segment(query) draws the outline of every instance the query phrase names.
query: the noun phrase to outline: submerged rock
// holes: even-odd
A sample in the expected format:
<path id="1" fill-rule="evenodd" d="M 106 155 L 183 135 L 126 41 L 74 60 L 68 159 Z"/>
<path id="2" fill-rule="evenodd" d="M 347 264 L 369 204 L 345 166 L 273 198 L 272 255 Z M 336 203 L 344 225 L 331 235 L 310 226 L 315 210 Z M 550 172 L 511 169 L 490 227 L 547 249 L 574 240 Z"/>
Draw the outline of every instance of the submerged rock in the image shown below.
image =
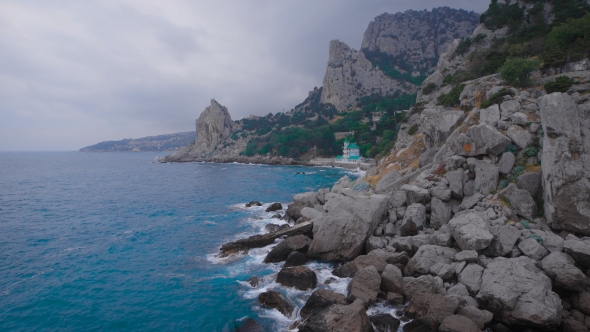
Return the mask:
<path id="1" fill-rule="evenodd" d="M 287 317 L 290 317 L 296 307 L 287 299 L 281 294 L 275 291 L 266 291 L 268 292 L 261 293 L 258 297 L 258 301 L 263 305 L 270 308 L 276 309 L 280 312 Z"/>
<path id="2" fill-rule="evenodd" d="M 314 289 L 317 285 L 317 277 L 315 272 L 304 266 L 297 266 L 295 267 L 283 267 L 278 273 L 276 281 L 281 284 L 288 287 L 294 287 L 301 290 Z"/>

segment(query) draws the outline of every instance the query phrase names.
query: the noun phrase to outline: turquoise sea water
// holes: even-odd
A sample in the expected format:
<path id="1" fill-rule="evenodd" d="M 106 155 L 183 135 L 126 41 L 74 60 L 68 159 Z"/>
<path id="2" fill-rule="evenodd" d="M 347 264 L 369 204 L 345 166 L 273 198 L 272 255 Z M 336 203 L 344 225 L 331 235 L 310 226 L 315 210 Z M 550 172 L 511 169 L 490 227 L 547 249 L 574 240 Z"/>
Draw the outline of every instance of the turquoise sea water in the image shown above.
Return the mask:
<path id="1" fill-rule="evenodd" d="M 260 232 L 268 222 L 282 223 L 260 208 L 246 209 L 242 206 L 252 199 L 265 203 L 282 202 L 285 208 L 295 194 L 330 186 L 347 172 L 342 169 L 229 164 L 161 164 L 152 162 L 160 153 L 115 153 L 97 154 L 75 153 L 0 153 L 0 299 L 0 331 L 61 330 L 65 331 L 134 330 L 230 331 L 247 317 L 253 317 L 268 330 L 284 330 L 297 317 L 285 318 L 276 311 L 260 308 L 255 300 L 258 294 L 268 288 L 280 288 L 272 279 L 282 264 L 261 264 L 269 248 L 253 249 L 248 256 L 219 261 L 215 256 L 220 244 Z M 317 270 L 320 283 L 331 277 L 329 264 L 309 263 Z M 310 293 L 282 289 L 300 307 Z M 265 278 L 264 284 L 255 289 L 242 282 L 254 275 Z M 329 286 L 342 292 L 348 280 L 338 280 Z"/>

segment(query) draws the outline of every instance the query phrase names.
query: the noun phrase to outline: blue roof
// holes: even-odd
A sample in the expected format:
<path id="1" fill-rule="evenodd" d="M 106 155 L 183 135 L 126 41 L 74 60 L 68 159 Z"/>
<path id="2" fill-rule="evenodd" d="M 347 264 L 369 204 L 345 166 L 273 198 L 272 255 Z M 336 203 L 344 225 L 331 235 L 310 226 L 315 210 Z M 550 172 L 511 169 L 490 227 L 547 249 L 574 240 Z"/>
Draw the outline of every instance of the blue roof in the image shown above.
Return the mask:
<path id="1" fill-rule="evenodd" d="M 356 143 L 352 143 L 348 145 L 348 148 L 351 149 L 357 149 L 359 148 L 358 145 L 354 144 Z"/>
<path id="2" fill-rule="evenodd" d="M 344 158 L 340 155 L 336 157 L 336 159 L 340 159 Z"/>
<path id="3" fill-rule="evenodd" d="M 360 156 L 351 156 L 347 159 L 354 159 L 355 160 L 360 158 Z"/>

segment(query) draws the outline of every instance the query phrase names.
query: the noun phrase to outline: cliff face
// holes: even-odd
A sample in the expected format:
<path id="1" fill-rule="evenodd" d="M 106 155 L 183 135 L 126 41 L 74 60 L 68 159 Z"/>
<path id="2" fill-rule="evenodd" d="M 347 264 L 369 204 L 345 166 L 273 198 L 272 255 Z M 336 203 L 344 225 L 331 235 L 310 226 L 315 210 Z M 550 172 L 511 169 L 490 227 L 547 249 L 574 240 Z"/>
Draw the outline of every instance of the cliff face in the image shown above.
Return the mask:
<path id="1" fill-rule="evenodd" d="M 221 105 L 213 98 L 210 106 L 206 107 L 199 117 L 196 121 L 196 136 L 194 152 L 197 155 L 204 155 L 211 152 L 219 143 L 230 136 L 235 125 L 232 120 L 227 108 Z"/>
<path id="2" fill-rule="evenodd" d="M 380 70 L 374 67 L 371 62 L 366 59 L 363 53 L 350 48 L 348 45 L 338 40 L 332 40 L 330 44 L 328 65 L 323 83 L 323 87 L 321 98 L 322 103 L 334 105 L 338 111 L 342 111 L 354 104 L 357 99 L 375 94 L 382 95 L 392 95 L 397 92 L 402 93 L 415 93 L 418 87 L 408 83 L 398 81 L 387 76 Z"/>
<path id="3" fill-rule="evenodd" d="M 369 25 L 364 35 L 361 50 L 367 54 L 374 52 L 384 53 L 395 58 L 396 64 L 410 66 L 424 74 L 434 68 L 440 54 L 444 53 L 451 42 L 455 39 L 461 39 L 470 36 L 479 21 L 479 14 L 445 7 L 435 8 L 431 11 L 418 11 L 410 10 L 403 13 L 390 14 L 386 13 L 377 17 Z"/>

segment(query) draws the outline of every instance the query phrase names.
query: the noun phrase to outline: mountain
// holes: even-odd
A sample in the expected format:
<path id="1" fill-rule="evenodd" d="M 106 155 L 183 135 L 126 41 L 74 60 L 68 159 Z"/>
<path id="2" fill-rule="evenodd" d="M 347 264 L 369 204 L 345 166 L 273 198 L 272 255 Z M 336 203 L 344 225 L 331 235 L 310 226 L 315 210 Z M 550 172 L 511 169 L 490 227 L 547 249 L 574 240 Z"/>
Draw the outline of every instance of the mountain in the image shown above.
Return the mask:
<path id="1" fill-rule="evenodd" d="M 438 60 L 438 50 L 447 46 L 451 41 L 449 33 L 458 38 L 468 38 L 477 24 L 478 14 L 444 7 L 428 11 L 408 11 L 394 15 L 386 14 L 377 17 L 369 26 L 363 40 L 364 49 L 360 51 L 355 50 L 339 40 L 332 40 L 329 45 L 329 56 L 322 87 L 314 88 L 303 102 L 288 112 L 249 117 L 235 122 L 230 136 L 211 146 L 209 141 L 198 140 L 197 144 L 181 149 L 164 160 L 169 161 L 211 160 L 220 161 L 244 160 L 257 157 L 262 156 L 268 160 L 284 158 L 305 161 L 318 156 L 334 156 L 341 153 L 342 139 L 336 140 L 335 133 L 354 132 L 350 138 L 360 146 L 362 155 L 366 157 L 378 157 L 388 153 L 393 146 L 398 128 L 403 118 L 401 111 L 409 109 L 414 103 L 421 84 L 434 63 Z M 225 115 L 221 118 L 211 119 L 204 128 L 213 125 L 213 121 L 225 121 L 231 117 Z M 411 57 L 411 67 L 406 66 L 402 60 Z M 207 146 L 206 151 L 199 148 L 203 143 Z M 404 50 L 396 53 L 393 49 Z"/>
<path id="2" fill-rule="evenodd" d="M 186 146 L 194 142 L 195 136 L 195 132 L 183 132 L 179 133 L 145 137 L 136 139 L 125 139 L 117 141 L 106 141 L 85 147 L 79 150 L 81 152 L 135 152 L 158 151 L 170 151 L 179 149 L 181 147 Z"/>

